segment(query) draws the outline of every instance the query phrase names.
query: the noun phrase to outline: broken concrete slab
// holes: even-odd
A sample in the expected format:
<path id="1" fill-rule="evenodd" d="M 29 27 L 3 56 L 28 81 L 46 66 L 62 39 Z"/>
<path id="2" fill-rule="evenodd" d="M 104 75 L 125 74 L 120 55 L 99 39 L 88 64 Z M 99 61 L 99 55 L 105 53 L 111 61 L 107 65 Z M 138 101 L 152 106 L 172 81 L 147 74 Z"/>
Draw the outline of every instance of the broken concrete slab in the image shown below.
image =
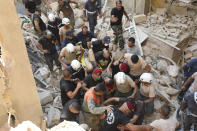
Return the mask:
<path id="1" fill-rule="evenodd" d="M 61 96 L 57 96 L 54 100 L 53 103 L 53 107 L 60 109 L 63 109 L 62 105 Z"/>
<path id="2" fill-rule="evenodd" d="M 157 65 L 157 69 L 161 72 L 163 72 L 167 70 L 168 64 L 166 61 L 161 59 L 161 60 L 158 61 Z"/>
<path id="3" fill-rule="evenodd" d="M 135 15 L 134 18 L 136 24 L 144 22 L 146 22 L 146 18 L 147 20 L 146 15 L 142 14 L 140 15 Z"/>
<path id="4" fill-rule="evenodd" d="M 38 92 L 41 104 L 42 105 L 47 105 L 45 104 L 49 103 L 53 101 L 53 98 L 50 92 L 46 91 L 40 93 L 39 94 Z"/>
<path id="5" fill-rule="evenodd" d="M 169 75 L 173 77 L 177 77 L 179 72 L 179 67 L 175 65 L 171 65 L 169 66 L 168 66 L 167 70 Z"/>
<path id="6" fill-rule="evenodd" d="M 49 77 L 50 73 L 49 69 L 47 69 L 49 68 L 45 66 L 40 68 L 39 68 L 34 75 L 39 75 L 40 76 L 42 80 L 44 80 Z"/>
<path id="7" fill-rule="evenodd" d="M 59 123 L 60 122 L 60 118 L 61 114 L 60 110 L 51 106 L 48 113 L 47 118 L 47 126 L 50 127 L 51 127 Z"/>

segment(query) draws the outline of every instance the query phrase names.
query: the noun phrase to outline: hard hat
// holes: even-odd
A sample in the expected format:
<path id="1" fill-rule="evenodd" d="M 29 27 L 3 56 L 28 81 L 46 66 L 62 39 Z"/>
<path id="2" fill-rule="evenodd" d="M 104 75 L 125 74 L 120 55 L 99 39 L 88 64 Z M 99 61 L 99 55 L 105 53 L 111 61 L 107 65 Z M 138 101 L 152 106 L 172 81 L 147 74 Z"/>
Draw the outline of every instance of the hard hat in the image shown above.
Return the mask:
<path id="1" fill-rule="evenodd" d="M 120 84 L 124 84 L 126 81 L 126 74 L 123 72 L 118 72 L 114 77 L 116 81 L 116 83 Z"/>
<path id="2" fill-rule="evenodd" d="M 197 104 L 197 92 L 194 92 L 194 100 Z"/>
<path id="3" fill-rule="evenodd" d="M 48 15 L 49 21 L 55 21 L 55 15 L 52 13 L 51 13 Z"/>
<path id="4" fill-rule="evenodd" d="M 70 20 L 67 18 L 63 18 L 62 20 L 62 24 L 69 25 L 70 24 Z"/>
<path id="5" fill-rule="evenodd" d="M 73 44 L 71 43 L 70 43 L 66 45 L 66 48 L 69 53 L 71 53 L 75 51 L 75 48 Z"/>
<path id="6" fill-rule="evenodd" d="M 140 77 L 140 81 L 143 82 L 152 83 L 153 79 L 153 77 L 151 73 L 143 73 Z"/>
<path id="7" fill-rule="evenodd" d="M 71 63 L 71 67 L 76 71 L 81 67 L 81 65 L 79 61 L 77 60 L 73 60 Z"/>

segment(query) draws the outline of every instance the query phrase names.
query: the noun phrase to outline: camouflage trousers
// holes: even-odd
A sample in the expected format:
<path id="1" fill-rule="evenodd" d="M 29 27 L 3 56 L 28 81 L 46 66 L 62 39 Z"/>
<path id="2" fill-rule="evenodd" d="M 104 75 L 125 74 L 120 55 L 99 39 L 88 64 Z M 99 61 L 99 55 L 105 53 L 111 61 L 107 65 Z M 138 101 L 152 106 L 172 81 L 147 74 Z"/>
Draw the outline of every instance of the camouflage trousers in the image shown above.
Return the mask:
<path id="1" fill-rule="evenodd" d="M 124 47 L 124 43 L 123 32 L 122 25 L 114 25 L 111 27 L 114 32 L 115 36 L 114 44 L 116 44 L 116 46 L 119 42 L 119 46 L 122 50 Z"/>

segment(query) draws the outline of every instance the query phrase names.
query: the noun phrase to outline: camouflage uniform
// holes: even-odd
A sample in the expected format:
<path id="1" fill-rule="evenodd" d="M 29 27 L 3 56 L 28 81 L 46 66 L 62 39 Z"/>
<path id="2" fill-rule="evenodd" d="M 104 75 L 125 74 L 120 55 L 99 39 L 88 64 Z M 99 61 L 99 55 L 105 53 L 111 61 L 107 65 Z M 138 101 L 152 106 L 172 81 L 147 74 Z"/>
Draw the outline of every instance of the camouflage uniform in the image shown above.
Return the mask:
<path id="1" fill-rule="evenodd" d="M 74 30 L 75 21 L 74 18 L 74 14 L 73 10 L 70 5 L 70 0 L 65 0 L 64 3 L 64 5 L 62 6 L 58 6 L 57 14 L 58 13 L 59 14 L 61 10 L 63 12 L 63 16 L 65 19 L 65 17 L 69 19 L 70 21 L 70 25 L 72 26 L 72 30 Z"/>
<path id="2" fill-rule="evenodd" d="M 114 44 L 116 44 L 116 46 L 119 42 L 119 46 L 122 50 L 124 47 L 124 43 L 123 32 L 122 25 L 114 25 L 110 28 L 112 28 L 115 34 L 115 37 Z"/>
<path id="3" fill-rule="evenodd" d="M 105 110 L 105 107 L 101 107 L 102 99 L 104 98 L 96 96 L 94 93 L 94 87 L 90 89 L 86 92 L 86 93 L 84 97 L 83 106 L 82 104 L 84 118 L 84 122 L 89 125 L 90 129 L 91 127 L 93 131 L 99 131 L 99 129 L 101 126 L 101 124 L 100 115 L 104 114 Z"/>

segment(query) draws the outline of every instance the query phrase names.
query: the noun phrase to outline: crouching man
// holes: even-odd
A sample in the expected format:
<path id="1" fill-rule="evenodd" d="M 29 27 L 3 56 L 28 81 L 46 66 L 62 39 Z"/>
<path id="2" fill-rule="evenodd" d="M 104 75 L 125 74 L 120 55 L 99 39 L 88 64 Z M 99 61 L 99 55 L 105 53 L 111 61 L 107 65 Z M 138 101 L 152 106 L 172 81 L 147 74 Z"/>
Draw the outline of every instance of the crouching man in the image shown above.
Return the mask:
<path id="1" fill-rule="evenodd" d="M 106 103 L 114 101 L 119 102 L 124 102 L 122 106 L 119 108 L 113 107 L 113 111 L 109 112 L 107 112 L 105 118 L 104 122 L 100 131 L 119 131 L 120 129 L 124 130 L 135 131 L 151 131 L 152 129 L 152 127 L 148 125 L 141 125 L 143 120 L 143 104 L 134 100 L 133 98 L 125 100 L 127 101 L 125 102 L 124 103 L 125 99 L 124 98 L 120 98 L 114 97 L 115 98 L 111 98 L 104 102 L 104 104 L 108 104 Z M 133 117 L 131 116 L 133 113 Z M 133 125 L 136 124 L 138 125 Z"/>
<path id="2" fill-rule="evenodd" d="M 105 92 L 105 87 L 104 83 L 99 83 L 101 84 L 98 84 L 94 87 L 90 88 L 86 93 L 84 97 L 83 105 L 82 106 L 84 119 L 84 123 L 88 124 L 90 128 L 92 128 L 93 131 L 99 131 L 99 130 L 101 123 L 100 116 L 104 114 L 105 111 L 110 111 L 112 109 L 111 106 L 107 106 L 101 107 L 101 104 L 103 100 L 103 96 Z"/>

